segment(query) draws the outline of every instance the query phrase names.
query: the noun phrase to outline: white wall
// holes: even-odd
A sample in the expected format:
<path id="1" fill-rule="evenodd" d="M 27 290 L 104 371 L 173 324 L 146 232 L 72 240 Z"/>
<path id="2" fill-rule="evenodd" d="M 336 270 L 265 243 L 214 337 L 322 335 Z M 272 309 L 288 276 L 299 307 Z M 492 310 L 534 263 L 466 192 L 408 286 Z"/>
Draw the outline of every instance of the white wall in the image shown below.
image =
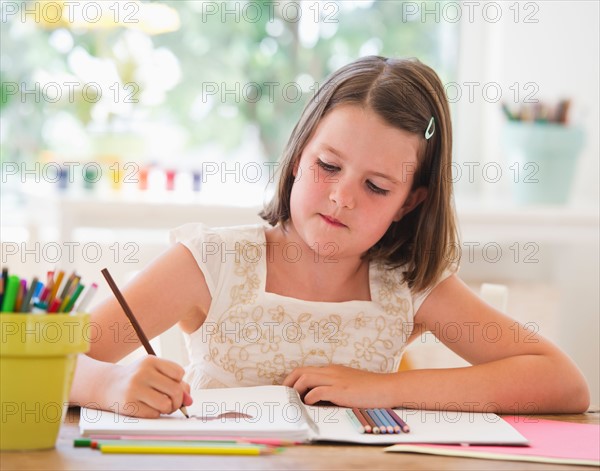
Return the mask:
<path id="1" fill-rule="evenodd" d="M 593 404 L 600 404 L 600 350 L 598 337 L 600 312 L 598 235 L 597 220 L 599 201 L 599 136 L 600 122 L 599 111 L 600 3 L 595 1 L 537 1 L 533 2 L 487 2 L 501 5 L 502 17 L 498 22 L 485 21 L 481 13 L 485 4 L 481 1 L 472 22 L 463 16 L 461 21 L 458 76 L 457 82 L 463 85 L 463 98 L 456 103 L 455 126 L 455 158 L 457 162 L 497 162 L 506 170 L 501 147 L 501 130 L 505 119 L 500 110 L 500 104 L 482 98 L 482 85 L 493 82 L 500 85 L 504 101 L 515 104 L 512 86 L 517 82 L 521 102 L 526 91 L 525 84 L 532 82 L 538 87 L 534 98 L 552 103 L 564 98 L 572 98 L 571 123 L 585 127 L 586 142 L 579 159 L 575 181 L 568 207 L 575 213 L 591 207 L 586 217 L 596 225 L 594 240 L 588 240 L 576 229 L 562 237 L 561 241 L 548 245 L 533 237 L 545 250 L 542 262 L 538 268 L 539 281 L 546 284 L 542 291 L 552 290 L 557 296 L 553 303 L 556 319 L 550 320 L 557 326 L 553 340 L 571 356 L 583 371 L 590 384 Z M 488 200 L 502 208 L 509 200 L 506 186 L 479 181 L 469 185 L 463 180 L 456 183 L 457 201 Z M 495 277 L 509 281 L 522 279 L 524 274 L 519 266 L 494 266 Z M 465 82 L 477 82 L 479 86 L 472 102 L 466 97 Z M 473 278 L 485 274 L 485 266 L 474 264 L 464 271 Z M 520 12 L 519 21 L 515 21 L 515 4 Z M 527 14 L 538 22 L 524 22 Z M 545 300 L 541 300 L 534 309 L 541 310 Z"/>
<path id="2" fill-rule="evenodd" d="M 571 116 L 574 124 L 582 124 L 586 132 L 586 144 L 581 154 L 571 203 L 598 206 L 599 196 L 599 74 L 600 41 L 599 32 L 599 1 L 537 1 L 519 3 L 519 19 L 515 21 L 515 2 L 490 2 L 502 5 L 502 16 L 495 24 L 484 19 L 482 6 L 474 10 L 473 22 L 464 17 L 467 10 L 463 8 L 459 55 L 458 83 L 463 85 L 463 98 L 457 103 L 456 126 L 456 156 L 458 161 L 486 161 L 503 162 L 500 144 L 500 131 L 504 119 L 500 111 L 500 105 L 483 99 L 481 91 L 484 84 L 495 82 L 501 86 L 502 99 L 514 104 L 514 91 L 509 88 L 517 82 L 521 100 L 532 89 L 524 86 L 533 81 L 538 87 L 534 97 L 542 101 L 555 102 L 562 98 L 570 98 L 574 101 Z M 480 82 L 473 104 L 466 99 L 464 82 Z M 483 185 L 482 193 L 496 195 L 502 191 L 501 185 Z M 466 193 L 473 192 L 474 188 L 462 189 Z M 494 9 L 489 9 L 488 16 L 492 15 Z M 528 19 L 538 22 L 524 22 Z"/>

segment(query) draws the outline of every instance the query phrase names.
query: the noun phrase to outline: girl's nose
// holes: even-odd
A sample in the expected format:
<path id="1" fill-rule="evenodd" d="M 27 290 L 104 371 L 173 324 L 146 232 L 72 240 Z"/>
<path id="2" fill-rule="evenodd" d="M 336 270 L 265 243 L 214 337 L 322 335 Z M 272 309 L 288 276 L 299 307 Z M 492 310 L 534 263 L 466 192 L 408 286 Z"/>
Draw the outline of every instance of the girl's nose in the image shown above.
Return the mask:
<path id="1" fill-rule="evenodd" d="M 351 184 L 343 182 L 340 178 L 340 180 L 332 185 L 330 195 L 330 200 L 338 206 L 343 207 L 349 209 L 353 209 L 355 205 L 354 191 Z"/>

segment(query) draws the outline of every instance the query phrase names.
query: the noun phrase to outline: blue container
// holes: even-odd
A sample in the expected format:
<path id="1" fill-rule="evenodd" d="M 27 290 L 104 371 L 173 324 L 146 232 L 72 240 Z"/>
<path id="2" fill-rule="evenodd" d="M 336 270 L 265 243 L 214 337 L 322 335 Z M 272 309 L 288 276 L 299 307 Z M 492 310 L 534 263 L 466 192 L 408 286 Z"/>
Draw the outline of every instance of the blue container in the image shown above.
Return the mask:
<path id="1" fill-rule="evenodd" d="M 571 191 L 578 159 L 584 143 L 584 133 L 581 127 L 571 127 L 554 123 L 526 122 L 507 122 L 504 128 L 502 139 L 503 145 L 513 181 L 513 195 L 515 202 L 522 204 L 564 204 L 568 202 Z"/>

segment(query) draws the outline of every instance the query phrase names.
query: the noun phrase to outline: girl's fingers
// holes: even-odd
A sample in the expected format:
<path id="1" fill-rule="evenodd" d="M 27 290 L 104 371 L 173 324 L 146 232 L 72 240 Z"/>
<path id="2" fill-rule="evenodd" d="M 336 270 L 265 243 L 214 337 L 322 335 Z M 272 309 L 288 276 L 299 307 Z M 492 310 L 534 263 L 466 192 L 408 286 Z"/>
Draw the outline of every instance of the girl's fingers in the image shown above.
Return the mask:
<path id="1" fill-rule="evenodd" d="M 299 368 L 295 368 L 284 380 L 282 384 L 289 387 L 293 387 L 301 376 L 311 372 L 313 373 L 320 372 L 318 371 L 324 372 L 323 368 L 317 367 L 301 367 Z"/>
<path id="2" fill-rule="evenodd" d="M 184 400 L 185 384 L 181 380 L 185 371 L 178 364 L 152 356 L 148 356 L 130 367 L 133 371 L 129 377 L 130 387 L 126 396 L 132 398 L 134 402 L 142 402 L 159 413 L 171 413 L 180 408 Z"/>
<path id="3" fill-rule="evenodd" d="M 186 371 L 178 364 L 169 360 L 161 359 L 154 357 L 155 361 L 153 362 L 153 366 L 164 375 L 167 376 L 177 382 L 181 382 Z"/>
<path id="4" fill-rule="evenodd" d="M 187 406 L 192 405 L 193 401 L 193 399 L 189 393 L 188 391 L 184 391 L 183 400 L 182 404 L 185 406 Z"/>
<path id="5" fill-rule="evenodd" d="M 181 382 L 176 381 L 158 372 L 157 372 L 149 377 L 146 384 L 153 390 L 160 394 L 165 398 L 168 399 L 168 404 L 164 401 L 160 401 L 156 404 L 158 409 L 163 413 L 170 413 L 180 408 L 184 402 L 185 392 Z M 155 404 L 148 404 L 153 406 Z"/>

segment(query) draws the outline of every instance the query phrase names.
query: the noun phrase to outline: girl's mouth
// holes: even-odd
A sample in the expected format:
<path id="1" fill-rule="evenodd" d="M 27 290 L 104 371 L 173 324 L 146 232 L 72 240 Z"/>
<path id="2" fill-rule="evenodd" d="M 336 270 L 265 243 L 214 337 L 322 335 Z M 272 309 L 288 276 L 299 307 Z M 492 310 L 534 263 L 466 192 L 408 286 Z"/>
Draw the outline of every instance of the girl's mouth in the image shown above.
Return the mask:
<path id="1" fill-rule="evenodd" d="M 338 220 L 334 218 L 321 214 L 320 213 L 321 218 L 327 223 L 330 225 L 337 227 L 347 227 L 347 226 Z"/>

